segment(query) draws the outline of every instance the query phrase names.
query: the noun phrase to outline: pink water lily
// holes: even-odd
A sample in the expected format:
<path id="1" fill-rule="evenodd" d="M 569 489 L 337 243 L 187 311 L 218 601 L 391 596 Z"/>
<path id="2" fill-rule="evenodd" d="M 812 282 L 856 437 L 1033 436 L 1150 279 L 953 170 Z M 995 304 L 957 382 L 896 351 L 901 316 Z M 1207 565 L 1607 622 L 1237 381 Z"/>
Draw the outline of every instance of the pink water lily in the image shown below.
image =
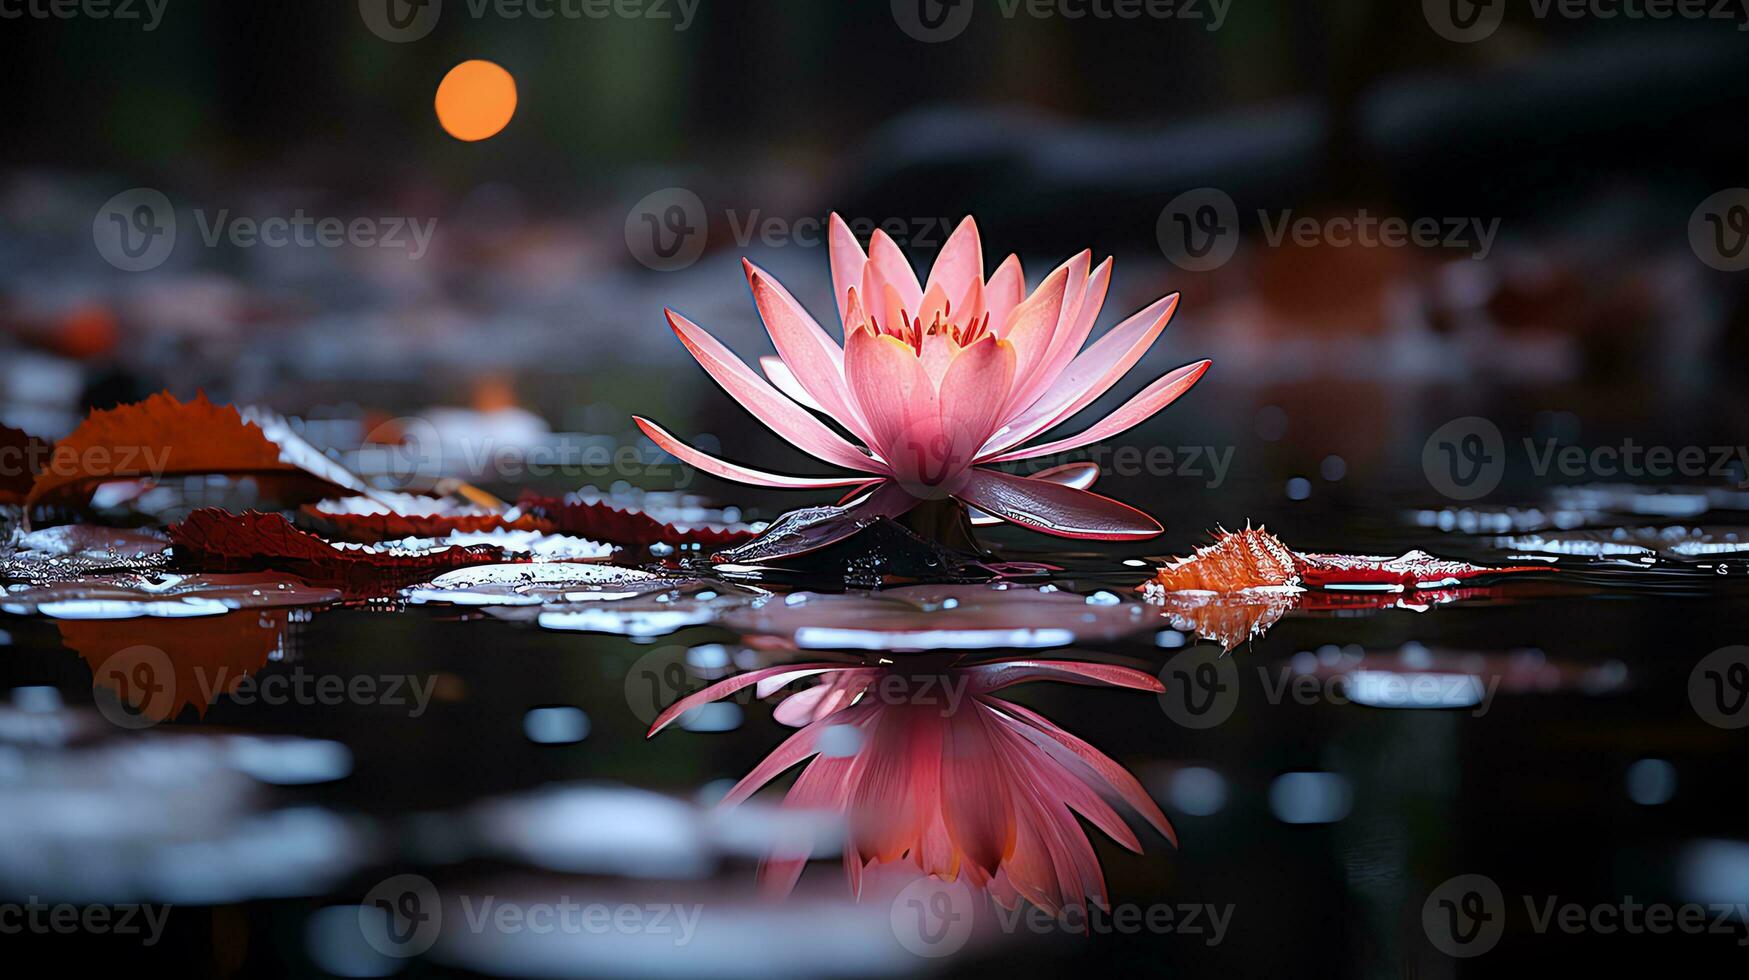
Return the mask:
<path id="1" fill-rule="evenodd" d="M 851 474 L 808 478 L 758 470 L 707 455 L 640 416 L 636 424 L 664 450 L 707 473 L 752 485 L 799 489 L 846 487 L 867 513 L 897 517 L 923 501 L 952 498 L 1007 521 L 1064 537 L 1116 540 L 1146 538 L 1161 533 L 1161 524 L 1134 508 L 1075 486 L 1001 472 L 994 466 L 1070 451 L 1114 436 L 1151 417 L 1195 384 L 1211 362 L 1189 363 L 1156 380 L 1109 415 L 1074 436 L 1023 446 L 1099 399 L 1138 362 L 1166 326 L 1177 304 L 1177 293 L 1157 300 L 1086 345 L 1110 283 L 1111 259 L 1092 267 L 1088 250 L 1059 265 L 1027 296 L 1020 260 L 1011 254 L 987 280 L 977 224 L 968 216 L 951 235 L 923 284 L 891 238 L 877 229 L 866 254 L 844 221 L 832 215 L 829 240 L 831 273 L 845 338 L 841 347 L 775 279 L 749 262 L 744 263 L 753 298 L 779 356 L 761 358 L 762 378 L 699 326 L 669 309 L 666 318 L 681 341 L 713 378 L 759 420 L 796 447 Z"/>
<path id="2" fill-rule="evenodd" d="M 653 736 L 687 711 L 752 686 L 762 698 L 809 677 L 820 683 L 787 696 L 773 712 L 777 721 L 800 729 L 731 789 L 719 805 L 734 808 L 794 765 L 806 763 L 785 797 L 784 806 L 837 813 L 849 824 L 843 859 L 850 886 L 859 895 L 864 876 L 903 865 L 942 880 L 965 879 L 1011 909 L 1022 899 L 1054 914 L 1066 907 L 1109 906 L 1102 870 L 1080 818 L 1084 818 L 1127 849 L 1140 854 L 1143 845 L 1122 814 L 1137 817 L 1176 845 L 1172 825 L 1133 775 L 1108 756 L 1043 716 L 995 694 L 1017 684 L 1040 681 L 1162 692 L 1156 677 L 1131 668 L 1082 661 L 1013 659 L 916 671 L 892 664 L 798 663 L 747 671 L 682 698 L 657 717 L 649 733 Z M 769 856 L 759 871 L 766 887 L 779 894 L 792 890 L 813 850 L 813 840 L 799 839 Z"/>

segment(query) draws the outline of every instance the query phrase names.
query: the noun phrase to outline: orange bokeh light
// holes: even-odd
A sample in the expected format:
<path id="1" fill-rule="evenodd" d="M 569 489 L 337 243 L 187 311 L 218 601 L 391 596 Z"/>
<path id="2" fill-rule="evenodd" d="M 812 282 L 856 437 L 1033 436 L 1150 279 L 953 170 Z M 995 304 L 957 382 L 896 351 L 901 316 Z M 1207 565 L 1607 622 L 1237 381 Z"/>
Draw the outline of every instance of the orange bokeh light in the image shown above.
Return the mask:
<path id="1" fill-rule="evenodd" d="M 435 108 L 440 124 L 451 136 L 464 141 L 480 141 L 495 135 L 507 125 L 515 112 L 517 101 L 515 79 L 503 68 L 493 62 L 475 59 L 462 62 L 449 71 L 438 86 L 435 98 Z"/>

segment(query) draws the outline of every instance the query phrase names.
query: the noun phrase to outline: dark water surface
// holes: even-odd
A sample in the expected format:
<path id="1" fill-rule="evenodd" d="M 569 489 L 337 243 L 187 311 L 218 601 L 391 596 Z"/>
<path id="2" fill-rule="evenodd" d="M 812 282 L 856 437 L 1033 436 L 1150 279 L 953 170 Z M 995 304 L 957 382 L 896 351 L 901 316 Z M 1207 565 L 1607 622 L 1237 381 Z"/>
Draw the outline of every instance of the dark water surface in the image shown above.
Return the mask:
<path id="1" fill-rule="evenodd" d="M 1644 514 L 1643 493 L 1603 490 L 1583 499 L 1555 494 L 1520 509 L 1381 511 L 1334 504 L 1299 513 L 1300 547 L 1393 555 L 1412 548 L 1489 564 L 1550 563 L 1551 572 L 1420 594 L 1305 595 L 1238 603 L 1143 603 L 1132 590 L 1153 568 L 1100 552 L 1008 553 L 1064 567 L 1043 595 L 1035 582 L 941 589 L 796 598 L 728 585 L 545 609 L 375 602 L 325 609 L 249 608 L 219 617 L 90 621 L 6 615 L 0 671 L 13 696 L 0 721 L 0 887 L 14 921 L 52 923 L 10 931 L 4 944 L 88 964 L 205 975 L 898 975 L 930 970 L 1036 976 L 1103 970 L 1204 976 L 1443 976 L 1512 967 L 1622 973 L 1680 962 L 1746 962 L 1749 845 L 1736 804 L 1749 754 L 1749 650 L 1713 654 L 1741 641 L 1749 557 L 1729 552 L 1744 515 L 1728 493 L 1681 516 Z M 1141 853 L 1129 852 L 1084 818 L 1113 906 L 1086 918 L 1004 917 L 974 888 L 917 892 L 874 874 L 852 901 L 834 823 L 775 809 L 776 790 L 727 815 L 709 807 L 792 733 L 746 689 L 646 740 L 654 716 L 682 695 L 737 672 L 796 660 L 883 664 L 892 675 L 952 677 L 976 662 L 1060 658 L 1124 666 L 1161 679 L 1168 693 L 1035 681 L 994 695 L 1032 709 L 1130 770 L 1177 830 L 1179 847 L 1129 813 Z M 184 705 L 163 724 L 118 706 L 100 681 L 112 656 L 142 644 L 170 658 Z M 160 937 L 52 925 L 60 905 L 168 909 Z M 755 883 L 760 856 L 813 840 L 817 856 L 788 900 L 762 896 Z M 997 791 L 1054 802 L 1057 786 L 1033 767 L 996 763 L 953 741 L 939 754 L 1005 773 Z M 852 820 L 890 821 L 896 782 L 853 805 Z M 1196 634 L 1233 621 L 1260 631 L 1228 652 Z M 827 753 L 893 752 L 892 742 L 850 740 Z M 884 760 L 900 772 L 919 762 L 902 750 Z M 995 532 L 992 541 L 1038 547 L 1038 540 Z"/>

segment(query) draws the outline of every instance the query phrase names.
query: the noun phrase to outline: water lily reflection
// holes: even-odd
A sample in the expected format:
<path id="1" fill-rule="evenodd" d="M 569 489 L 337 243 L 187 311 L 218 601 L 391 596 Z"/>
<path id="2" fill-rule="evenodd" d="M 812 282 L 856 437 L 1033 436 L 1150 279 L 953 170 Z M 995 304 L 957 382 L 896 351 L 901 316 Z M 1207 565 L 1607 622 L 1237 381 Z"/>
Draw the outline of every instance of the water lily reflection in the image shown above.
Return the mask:
<path id="1" fill-rule="evenodd" d="M 1175 843 L 1174 832 L 1164 815 L 1132 775 L 1111 758 L 1037 713 L 995 695 L 1021 682 L 1046 681 L 1160 692 L 1158 679 L 1136 669 L 1081 661 L 1010 659 L 975 663 L 802 663 L 745 672 L 681 699 L 655 719 L 652 736 L 688 711 L 752 686 L 764 697 L 807 677 L 818 683 L 786 697 L 775 709 L 776 720 L 800 729 L 730 790 L 721 805 L 736 806 L 792 766 L 807 762 L 785 798 L 784 806 L 841 813 L 848 824 L 843 861 L 853 891 L 860 894 L 864 875 L 903 870 L 949 881 L 962 878 L 1011 909 L 1022 899 L 1054 914 L 1066 907 L 1109 904 L 1101 868 L 1077 814 L 1133 852 L 1142 845 L 1119 809 L 1135 814 Z M 761 867 L 762 882 L 780 894 L 792 890 L 813 848 L 811 839 L 772 853 Z"/>

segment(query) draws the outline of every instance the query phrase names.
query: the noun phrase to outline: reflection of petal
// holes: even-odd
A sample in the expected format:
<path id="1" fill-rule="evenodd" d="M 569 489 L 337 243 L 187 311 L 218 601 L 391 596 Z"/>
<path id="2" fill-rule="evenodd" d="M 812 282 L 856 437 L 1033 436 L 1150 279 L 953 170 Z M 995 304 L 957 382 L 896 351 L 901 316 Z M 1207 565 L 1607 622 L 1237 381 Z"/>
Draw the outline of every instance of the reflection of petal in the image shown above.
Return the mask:
<path id="1" fill-rule="evenodd" d="M 1108 903 L 1102 872 L 1080 817 L 1129 850 L 1140 852 L 1140 842 L 1119 811 L 1126 808 L 1173 840 L 1171 825 L 1132 775 L 1107 756 L 1036 713 L 985 693 L 998 687 L 1044 679 L 1157 691 L 1159 682 L 1142 671 L 1087 662 L 1015 660 L 911 671 L 892 665 L 789 664 L 750 672 L 683 699 L 663 713 L 658 728 L 681 711 L 756 683 L 765 695 L 802 676 L 824 674 L 819 685 L 788 697 L 778 714 L 807 723 L 738 783 L 722 803 L 735 806 L 794 765 L 806 763 L 785 799 L 785 806 L 842 813 L 850 824 L 843 862 L 853 891 L 860 893 L 865 874 L 905 863 L 943 880 L 962 878 L 1012 908 L 1021 897 L 1054 914 L 1065 907 Z M 793 887 L 814 847 L 813 839 L 799 839 L 781 845 L 760 869 L 765 887 L 782 894 Z M 850 742 L 824 739 L 829 730 L 855 733 Z"/>

